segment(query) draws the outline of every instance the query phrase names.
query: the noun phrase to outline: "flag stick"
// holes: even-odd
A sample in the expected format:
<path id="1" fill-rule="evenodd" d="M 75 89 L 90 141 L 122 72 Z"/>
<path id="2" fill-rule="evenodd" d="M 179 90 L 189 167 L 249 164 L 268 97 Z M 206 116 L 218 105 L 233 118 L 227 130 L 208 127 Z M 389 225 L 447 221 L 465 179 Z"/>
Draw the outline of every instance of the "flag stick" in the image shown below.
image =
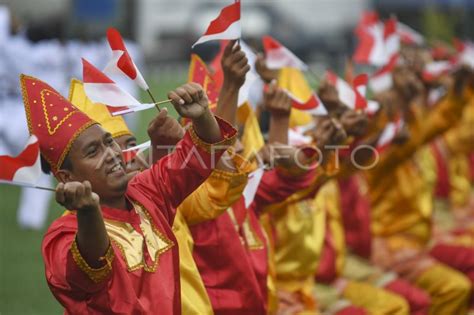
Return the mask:
<path id="1" fill-rule="evenodd" d="M 152 100 L 155 105 L 156 109 L 157 107 L 158 112 L 160 112 L 160 109 L 158 105 L 159 105 L 154 98 L 150 90 L 150 89 L 145 90 L 147 91 Z"/>
<path id="2" fill-rule="evenodd" d="M 170 99 L 166 99 L 168 100 L 165 100 L 153 103 L 156 105 L 159 105 L 167 103 L 173 101 Z"/>
<path id="3" fill-rule="evenodd" d="M 5 184 L 14 186 L 18 186 L 23 187 L 32 188 L 49 191 L 54 192 L 56 191 L 55 188 L 40 186 L 35 185 L 27 183 L 19 182 L 13 182 L 4 180 L 0 180 L 0 184 Z"/>

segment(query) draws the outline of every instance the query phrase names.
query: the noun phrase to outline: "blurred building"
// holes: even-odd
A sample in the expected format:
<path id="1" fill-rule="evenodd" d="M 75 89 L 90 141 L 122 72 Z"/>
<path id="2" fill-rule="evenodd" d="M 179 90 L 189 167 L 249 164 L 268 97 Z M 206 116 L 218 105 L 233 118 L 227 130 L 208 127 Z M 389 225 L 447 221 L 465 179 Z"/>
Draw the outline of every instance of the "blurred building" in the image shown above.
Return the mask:
<path id="1" fill-rule="evenodd" d="M 351 56 L 355 45 L 353 30 L 363 10 L 374 8 L 385 17 L 393 13 L 402 21 L 433 38 L 450 38 L 455 35 L 472 38 L 474 30 L 474 0 L 242 0 L 243 38 L 258 47 L 261 35 L 269 34 L 281 41 L 307 62 L 338 68 L 344 63 L 344 59 Z M 148 63 L 158 64 L 173 62 L 181 62 L 188 59 L 191 45 L 204 31 L 208 24 L 218 13 L 221 8 L 233 0 L 51 0 L 0 0 L 0 3 L 7 3 L 19 17 L 29 25 L 38 26 L 48 24 L 65 38 L 98 39 L 103 37 L 108 26 L 116 26 L 126 37 L 136 40 L 143 49 Z"/>

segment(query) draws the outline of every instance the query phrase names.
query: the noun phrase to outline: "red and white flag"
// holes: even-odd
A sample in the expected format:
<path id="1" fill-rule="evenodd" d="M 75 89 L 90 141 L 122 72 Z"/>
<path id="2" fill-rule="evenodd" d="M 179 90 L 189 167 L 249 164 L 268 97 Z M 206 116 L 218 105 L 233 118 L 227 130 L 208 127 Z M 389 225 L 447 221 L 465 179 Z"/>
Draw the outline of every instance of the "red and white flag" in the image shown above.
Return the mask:
<path id="1" fill-rule="evenodd" d="M 41 165 L 39 143 L 37 138 L 35 135 L 31 135 L 23 151 L 17 157 L 5 156 L 0 156 L 0 182 L 23 185 L 26 186 L 34 186 L 37 182 L 41 175 Z"/>
<path id="2" fill-rule="evenodd" d="M 311 136 L 304 135 L 304 134 L 299 132 L 295 129 L 289 128 L 288 131 L 288 144 L 291 146 L 301 146 L 311 144 L 313 140 Z"/>
<path id="3" fill-rule="evenodd" d="M 385 53 L 384 32 L 384 25 L 379 20 L 377 15 L 366 13 L 361 20 L 356 28 L 356 34 L 359 40 L 359 42 L 353 57 L 354 61 L 363 64 L 371 64 L 380 66 L 384 64 L 386 59 Z"/>
<path id="4" fill-rule="evenodd" d="M 149 109 L 154 107 L 154 104 L 142 104 L 128 93 L 120 88 L 115 82 L 86 60 L 82 58 L 83 64 L 83 80 L 84 90 L 87 96 L 92 102 L 106 105 L 113 116 L 122 115 L 128 113 Z"/>
<path id="5" fill-rule="evenodd" d="M 138 154 L 150 148 L 151 144 L 151 142 L 149 139 L 148 141 L 130 148 L 123 150 L 122 151 L 123 156 L 124 158 L 124 162 L 127 163 L 134 159 Z"/>
<path id="6" fill-rule="evenodd" d="M 392 73 L 397 64 L 398 60 L 398 54 L 395 54 L 391 59 L 389 63 L 384 66 L 380 68 L 371 76 L 369 84 L 372 90 L 376 93 L 380 93 L 389 89 L 393 86 Z"/>
<path id="7" fill-rule="evenodd" d="M 200 37 L 192 46 L 192 48 L 197 45 L 206 42 L 214 40 L 230 40 L 237 39 L 241 37 L 241 29 L 240 16 L 241 10 L 240 5 L 240 1 L 237 1 L 232 4 L 222 9 L 218 17 L 211 22 L 203 36 Z"/>
<path id="8" fill-rule="evenodd" d="M 400 49 L 400 36 L 397 31 L 397 27 L 398 21 L 394 16 L 384 22 L 384 39 L 385 47 L 386 63 L 388 63 L 393 57 L 399 53 Z"/>
<path id="9" fill-rule="evenodd" d="M 308 100 L 304 101 L 299 99 L 298 98 L 287 91 L 288 94 L 292 100 L 292 107 L 296 109 L 304 111 L 312 115 L 319 116 L 324 116 L 328 115 L 328 113 L 322 102 L 316 93 L 312 93 Z"/>
<path id="10" fill-rule="evenodd" d="M 148 90 L 149 87 L 131 57 L 127 50 L 122 37 L 118 30 L 114 28 L 109 28 L 107 31 L 107 38 L 110 46 L 112 50 L 112 58 L 105 68 L 103 72 L 110 75 L 118 73 L 126 76 L 135 82 L 138 86 L 144 90 Z"/>
<path id="11" fill-rule="evenodd" d="M 245 202 L 245 206 L 247 209 L 251 205 L 255 198 L 256 193 L 264 173 L 264 168 L 260 167 L 248 175 L 248 181 L 246 186 L 243 191 L 243 197 Z"/>
<path id="12" fill-rule="evenodd" d="M 405 24 L 398 21 L 397 26 L 397 33 L 399 34 L 401 42 L 407 44 L 413 44 L 420 45 L 424 44 L 425 41 L 423 36 L 412 28 Z"/>
<path id="13" fill-rule="evenodd" d="M 427 64 L 425 66 L 422 73 L 422 76 L 424 80 L 429 82 L 435 80 L 441 76 L 447 74 L 451 71 L 456 67 L 456 63 L 451 61 L 447 61 L 443 60 L 444 61 L 434 61 Z"/>
<path id="14" fill-rule="evenodd" d="M 365 87 L 367 84 L 368 78 L 366 74 L 358 75 L 354 80 L 354 88 L 345 81 L 339 77 L 334 73 L 330 71 L 326 71 L 326 78 L 329 83 L 336 87 L 340 101 L 350 108 L 354 110 L 364 110 L 367 106 L 367 102 L 366 97 L 360 94 L 365 92 Z"/>
<path id="15" fill-rule="evenodd" d="M 265 52 L 266 64 L 268 68 L 273 69 L 280 69 L 286 67 L 296 68 L 305 71 L 308 69 L 308 66 L 300 59 L 288 49 L 279 42 L 270 36 L 267 35 L 262 37 L 263 47 Z"/>
<path id="16" fill-rule="evenodd" d="M 454 44 L 458 53 L 458 64 L 462 65 L 462 64 L 474 69 L 474 43 L 472 42 L 456 40 Z"/>
<path id="17" fill-rule="evenodd" d="M 397 21 L 394 17 L 389 19 L 383 23 L 379 21 L 377 16 L 375 16 L 370 19 L 363 19 L 356 28 L 356 34 L 360 40 L 353 57 L 354 61 L 364 64 L 369 64 L 377 66 L 382 66 L 388 63 L 394 54 L 398 54 L 400 47 L 400 37 L 397 31 Z"/>

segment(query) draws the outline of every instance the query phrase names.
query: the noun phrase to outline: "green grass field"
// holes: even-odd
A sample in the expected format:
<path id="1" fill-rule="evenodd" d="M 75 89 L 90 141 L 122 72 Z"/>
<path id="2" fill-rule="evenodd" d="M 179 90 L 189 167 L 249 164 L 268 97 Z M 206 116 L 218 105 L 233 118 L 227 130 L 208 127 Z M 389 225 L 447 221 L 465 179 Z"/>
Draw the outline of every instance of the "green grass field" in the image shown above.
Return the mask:
<path id="1" fill-rule="evenodd" d="M 50 315 L 63 313 L 61 305 L 54 299 L 47 286 L 44 274 L 44 267 L 41 255 L 41 244 L 44 233 L 51 222 L 61 214 L 63 209 L 52 200 L 51 201 L 47 226 L 41 231 L 24 231 L 19 228 L 16 221 L 16 213 L 20 192 L 20 188 L 6 185 L 0 185 L 0 197 L 2 217 L 0 223 L 0 315 L 31 315 L 41 314 Z M 168 80 L 151 83 L 153 94 L 157 100 L 165 99 L 167 91 L 186 81 L 184 73 Z M 139 113 L 140 117 L 136 132 L 139 144 L 147 139 L 146 130 L 150 118 L 157 113 L 153 109 Z M 149 101 L 147 95 L 143 95 L 143 100 Z M 177 115 L 172 107 L 169 113 Z"/>

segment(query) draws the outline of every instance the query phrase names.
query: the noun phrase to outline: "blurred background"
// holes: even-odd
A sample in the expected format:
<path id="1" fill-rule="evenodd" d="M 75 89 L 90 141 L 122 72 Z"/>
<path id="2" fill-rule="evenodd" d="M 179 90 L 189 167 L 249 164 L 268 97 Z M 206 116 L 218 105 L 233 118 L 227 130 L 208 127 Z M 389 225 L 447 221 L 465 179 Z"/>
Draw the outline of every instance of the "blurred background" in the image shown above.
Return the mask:
<path id="1" fill-rule="evenodd" d="M 51 75 L 53 70 L 61 75 L 54 87 L 67 94 L 68 81 L 74 76 L 81 79 L 80 57 L 87 56 L 100 69 L 108 59 L 109 50 L 104 39 L 106 29 L 111 26 L 117 27 L 128 40 L 127 45 L 132 56 L 139 65 L 157 98 L 163 99 L 169 90 L 186 81 L 191 46 L 204 31 L 208 24 L 218 13 L 222 7 L 232 1 L 175 0 L 0 0 L 0 5 L 4 5 L 11 11 L 11 31 L 23 34 L 30 44 L 27 48 L 25 62 L 30 58 L 49 58 L 56 62 L 57 56 L 66 53 L 75 57 L 73 64 L 64 64 L 62 68 L 51 68 L 51 63 L 44 62 L 42 70 L 46 76 Z M 320 74 L 329 67 L 341 73 L 346 59 L 352 55 L 356 42 L 353 30 L 363 11 L 374 8 L 383 18 L 395 14 L 399 20 L 425 35 L 428 41 L 450 41 L 454 36 L 474 40 L 474 0 L 254 0 L 242 0 L 242 16 L 243 38 L 258 51 L 261 35 L 271 34 L 312 67 L 313 73 Z M 0 314 L 59 314 L 63 311 L 46 286 L 40 250 L 40 245 L 44 232 L 51 221 L 61 215 L 62 211 L 54 202 L 50 203 L 48 217 L 44 225 L 37 230 L 17 224 L 17 209 L 20 198 L 20 188 L 0 185 L 0 196 L 2 215 L 0 223 Z M 138 143 L 146 140 L 146 125 L 154 111 L 146 111 L 129 120 L 138 137 Z M 57 55 L 35 53 L 38 45 L 55 42 Z M 200 46 L 198 53 L 206 60 L 218 47 L 213 44 Z M 4 81 L 0 62 L 0 90 Z"/>

